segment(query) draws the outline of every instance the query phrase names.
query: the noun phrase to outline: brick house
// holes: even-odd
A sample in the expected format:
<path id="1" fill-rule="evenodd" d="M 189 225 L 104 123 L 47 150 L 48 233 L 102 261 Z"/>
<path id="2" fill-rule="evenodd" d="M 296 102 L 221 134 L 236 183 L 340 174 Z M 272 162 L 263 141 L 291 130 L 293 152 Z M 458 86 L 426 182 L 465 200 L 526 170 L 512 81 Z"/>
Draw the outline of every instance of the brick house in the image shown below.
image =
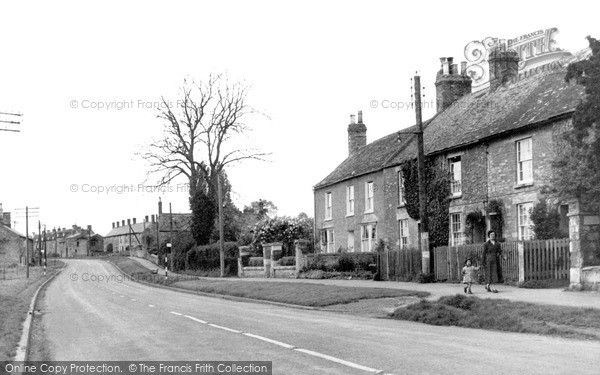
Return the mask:
<path id="1" fill-rule="evenodd" d="M 426 156 L 446 166 L 452 177 L 448 243 L 454 245 L 470 242 L 483 242 L 486 230 L 494 227 L 506 241 L 532 239 L 529 211 L 544 196 L 541 189 L 548 184 L 551 172 L 550 163 L 558 144 L 558 137 L 570 124 L 576 106 L 583 97 L 583 87 L 564 81 L 567 64 L 572 61 L 587 58 L 590 53 L 589 49 L 562 60 L 551 69 L 538 69 L 538 74 L 519 80 L 518 58 L 515 52 L 498 49 L 490 54 L 490 88 L 471 93 L 471 80 L 467 75 L 463 64 L 460 71 L 450 58 L 442 58 L 442 66 L 436 77 L 437 114 L 424 123 L 424 148 Z M 357 122 L 352 115 L 348 131 L 349 156 L 324 179 L 314 186 L 315 216 L 315 233 L 319 235 L 321 252 L 350 251 L 372 251 L 376 240 L 383 239 L 393 248 L 401 249 L 417 247 L 418 223 L 410 218 L 403 203 L 401 164 L 416 157 L 417 152 L 413 126 L 367 144 L 367 129 L 360 111 Z M 560 206 L 563 229 L 568 230 L 567 205 Z M 467 217 L 481 217 L 482 225 L 467 227 Z"/>

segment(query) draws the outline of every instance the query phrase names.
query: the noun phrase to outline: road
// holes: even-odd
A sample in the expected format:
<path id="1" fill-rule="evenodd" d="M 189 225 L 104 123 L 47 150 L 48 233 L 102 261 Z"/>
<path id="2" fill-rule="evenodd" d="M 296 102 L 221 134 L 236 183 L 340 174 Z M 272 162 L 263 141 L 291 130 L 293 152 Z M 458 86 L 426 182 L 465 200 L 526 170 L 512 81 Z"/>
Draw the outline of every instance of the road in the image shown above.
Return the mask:
<path id="1" fill-rule="evenodd" d="M 600 367 L 600 343 L 595 342 L 450 327 L 438 327 L 409 322 L 361 317 L 330 312 L 294 309 L 263 304 L 240 302 L 187 294 L 151 287 L 119 278 L 120 273 L 109 263 L 98 260 L 68 260 L 66 267 L 48 287 L 44 297 L 45 308 L 42 323 L 53 360 L 102 360 L 273 361 L 273 374 L 367 374 L 378 369 L 390 374 L 597 374 Z"/>

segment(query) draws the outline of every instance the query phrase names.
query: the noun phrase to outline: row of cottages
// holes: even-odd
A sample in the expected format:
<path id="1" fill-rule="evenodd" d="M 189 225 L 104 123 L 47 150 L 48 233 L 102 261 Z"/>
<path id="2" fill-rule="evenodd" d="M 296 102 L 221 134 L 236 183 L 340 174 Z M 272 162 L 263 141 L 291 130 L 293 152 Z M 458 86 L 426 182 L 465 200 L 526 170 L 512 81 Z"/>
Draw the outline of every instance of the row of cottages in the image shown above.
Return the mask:
<path id="1" fill-rule="evenodd" d="M 70 228 L 61 228 L 43 231 L 40 235 L 34 233 L 34 257 L 39 257 L 45 250 L 49 256 L 70 257 L 90 256 L 102 252 L 104 248 L 103 244 L 104 238 L 100 235 L 95 233 L 90 225 L 85 228 L 75 225 Z"/>
<path id="2" fill-rule="evenodd" d="M 583 97 L 583 87 L 565 81 L 566 66 L 569 62 L 589 57 L 589 50 L 585 50 L 538 74 L 518 80 L 518 56 L 514 52 L 497 49 L 489 57 L 490 88 L 471 93 L 471 79 L 466 73 L 463 65 L 460 72 L 450 58 L 442 59 L 442 67 L 436 78 L 437 113 L 424 124 L 424 148 L 426 156 L 444 164 L 452 175 L 448 241 L 451 245 L 484 241 L 486 230 L 493 228 L 507 241 L 532 239 L 530 210 L 543 196 L 542 189 L 549 181 L 552 159 L 559 135 L 571 122 L 575 107 Z M 352 116 L 348 131 L 349 156 L 314 188 L 316 234 L 320 234 L 321 252 L 373 252 L 377 239 L 383 239 L 395 249 L 417 248 L 418 223 L 409 217 L 405 205 L 401 166 L 406 161 L 415 159 L 417 154 L 415 126 L 402 130 L 367 144 L 367 129 L 360 111 L 357 120 Z M 466 219 L 472 212 L 482 218 L 483 226 L 467 228 Z M 562 227 L 568 231 L 567 206 L 561 205 Z M 503 216 L 498 220 L 495 210 Z M 491 203 L 500 209 L 490 209 Z"/>
<path id="3" fill-rule="evenodd" d="M 124 252 L 132 250 L 142 250 L 149 253 L 157 253 L 157 248 L 156 244 L 157 234 L 161 244 L 168 242 L 171 236 L 171 229 L 174 233 L 187 232 L 191 232 L 191 214 L 187 213 L 162 213 L 162 202 L 159 201 L 158 207 L 159 211 L 158 215 L 145 216 L 143 222 L 139 222 L 135 218 L 113 222 L 111 231 L 104 238 L 104 249 L 108 252 Z"/>

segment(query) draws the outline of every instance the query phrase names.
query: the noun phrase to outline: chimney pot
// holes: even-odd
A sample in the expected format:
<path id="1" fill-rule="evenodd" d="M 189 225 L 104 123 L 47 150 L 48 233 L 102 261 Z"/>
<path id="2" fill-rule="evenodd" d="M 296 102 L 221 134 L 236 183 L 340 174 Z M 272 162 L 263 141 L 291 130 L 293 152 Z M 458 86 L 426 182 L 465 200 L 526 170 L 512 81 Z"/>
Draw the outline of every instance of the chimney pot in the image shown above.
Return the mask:
<path id="1" fill-rule="evenodd" d="M 113 221 L 112 223 L 112 227 L 114 230 L 115 226 L 115 224 Z"/>
<path id="2" fill-rule="evenodd" d="M 121 226 L 125 226 L 125 220 L 122 220 L 121 222 Z"/>
<path id="3" fill-rule="evenodd" d="M 359 110 L 358 113 L 358 121 L 356 121 L 360 124 L 364 123 L 363 122 L 362 115 L 362 110 Z"/>
<path id="4" fill-rule="evenodd" d="M 350 124 L 354 124 L 356 123 L 355 120 L 355 115 L 351 114 L 353 115 L 350 115 Z"/>
<path id="5" fill-rule="evenodd" d="M 462 61 L 461 64 L 461 75 L 467 74 L 466 73 L 466 69 L 467 63 L 466 61 Z"/>
<path id="6" fill-rule="evenodd" d="M 146 222 L 150 221 L 148 219 L 148 215 L 145 215 L 145 222 Z"/>

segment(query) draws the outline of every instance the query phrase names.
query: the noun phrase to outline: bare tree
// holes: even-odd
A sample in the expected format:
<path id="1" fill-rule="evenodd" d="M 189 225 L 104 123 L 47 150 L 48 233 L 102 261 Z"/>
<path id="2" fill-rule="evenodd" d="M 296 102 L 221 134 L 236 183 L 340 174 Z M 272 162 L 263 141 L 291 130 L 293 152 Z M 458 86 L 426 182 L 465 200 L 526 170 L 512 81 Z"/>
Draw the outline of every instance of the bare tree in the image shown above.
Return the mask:
<path id="1" fill-rule="evenodd" d="M 255 149 L 234 147 L 231 142 L 234 136 L 244 133 L 250 129 L 245 122 L 253 115 L 262 115 L 247 103 L 248 87 L 242 83 L 230 83 L 227 78 L 221 74 L 211 74 L 205 82 L 196 83 L 184 80 L 180 99 L 175 103 L 161 97 L 162 107 L 157 117 L 164 120 L 164 138 L 153 142 L 146 151 L 139 154 L 150 164 L 151 170 L 147 173 L 161 175 L 158 185 L 163 186 L 168 184 L 180 175 L 184 175 L 189 182 L 189 193 L 192 198 L 199 188 L 208 188 L 211 194 L 215 192 L 217 176 L 227 165 L 248 159 L 262 160 L 267 154 L 259 152 Z"/>

